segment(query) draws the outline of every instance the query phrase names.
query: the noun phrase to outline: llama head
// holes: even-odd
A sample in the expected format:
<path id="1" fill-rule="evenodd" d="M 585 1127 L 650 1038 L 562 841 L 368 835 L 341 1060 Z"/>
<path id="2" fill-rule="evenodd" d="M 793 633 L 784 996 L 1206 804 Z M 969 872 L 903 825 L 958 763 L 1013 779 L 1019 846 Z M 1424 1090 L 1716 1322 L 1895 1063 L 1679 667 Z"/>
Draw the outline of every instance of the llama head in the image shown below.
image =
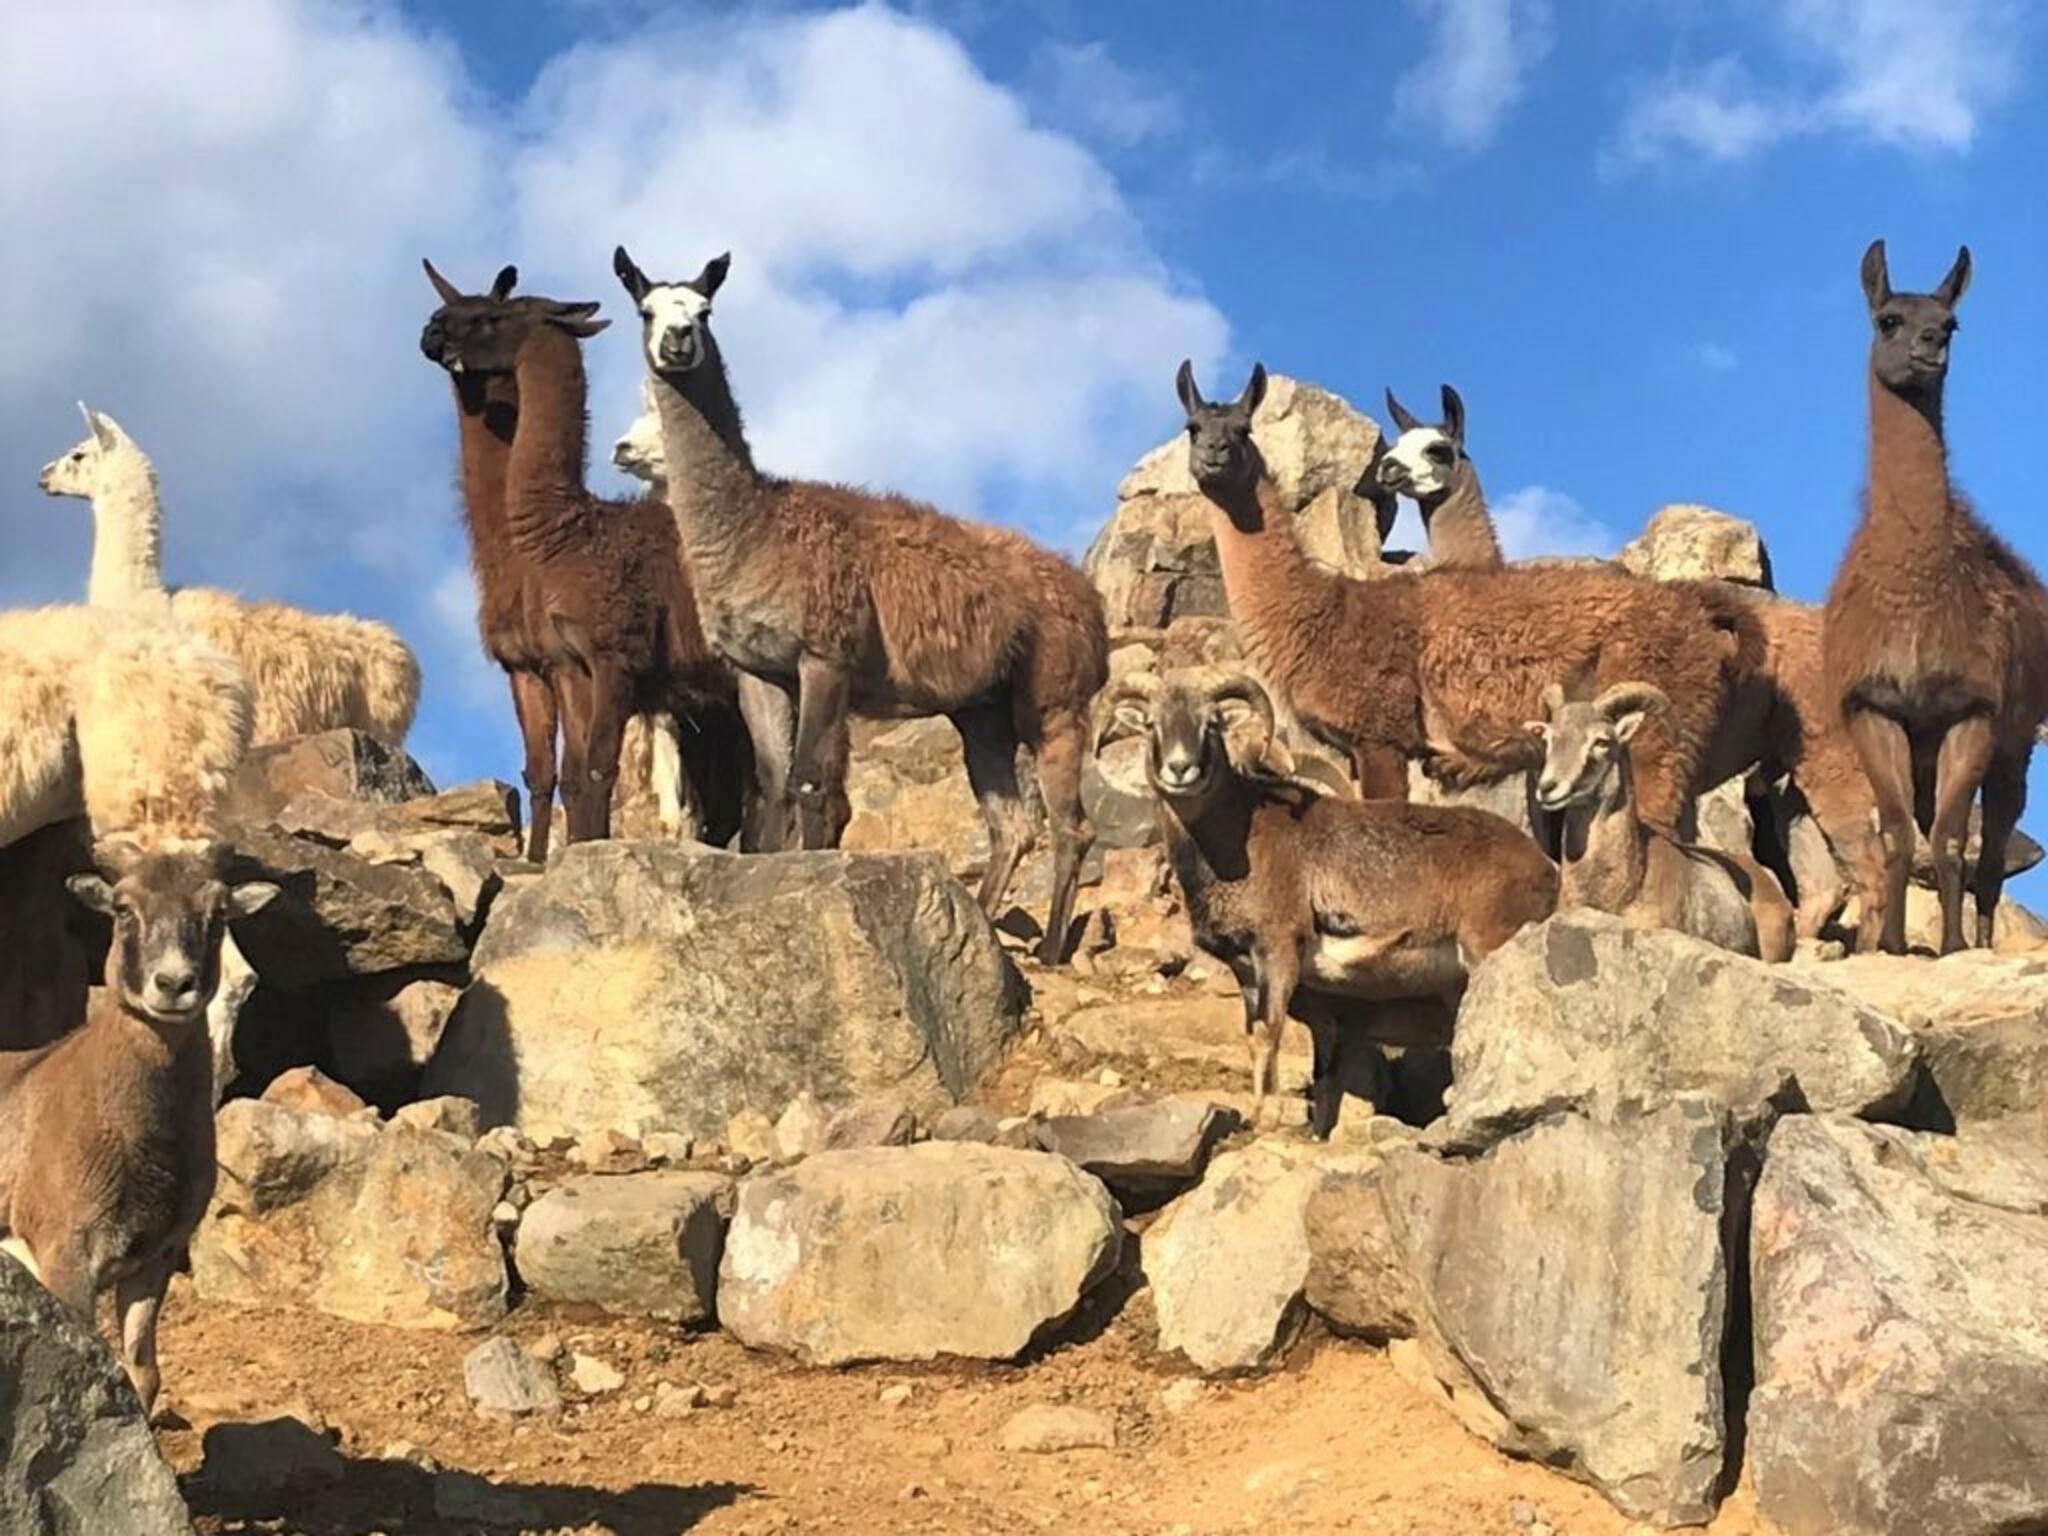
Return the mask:
<path id="1" fill-rule="evenodd" d="M 1212 496 L 1249 492 L 1264 472 L 1264 461 L 1252 436 L 1253 419 L 1265 396 L 1268 378 L 1262 363 L 1255 363 L 1244 389 L 1235 402 L 1214 405 L 1204 399 L 1196 383 L 1191 362 L 1183 360 L 1176 377 L 1176 390 L 1186 415 L 1190 472 L 1199 488 Z"/>
<path id="2" fill-rule="evenodd" d="M 1446 495 L 1468 462 L 1464 447 L 1465 415 L 1461 398 L 1449 384 L 1441 386 L 1443 417 L 1439 424 L 1425 424 L 1413 416 L 1388 389 L 1385 394 L 1390 418 L 1400 433 L 1396 441 L 1379 456 L 1377 474 L 1382 487 L 1425 503 Z"/>
<path id="3" fill-rule="evenodd" d="M 1567 699 L 1565 687 L 1553 682 L 1542 697 L 1543 719 L 1529 723 L 1528 729 L 1545 742 L 1545 758 L 1538 776 L 1536 801 L 1548 812 L 1602 800 L 1619 774 L 1627 745 L 1650 714 L 1668 709 L 1667 695 L 1650 683 L 1633 682 L 1614 685 L 1592 700 Z"/>
<path id="4" fill-rule="evenodd" d="M 422 264 L 444 302 L 429 319 L 420 339 L 423 353 L 459 378 L 511 374 L 521 346 L 538 325 L 552 325 L 581 340 L 601 332 L 610 322 L 593 318 L 599 306 L 596 301 L 564 302 L 537 296 L 509 297 L 518 273 L 509 265 L 501 271 L 488 296 L 461 295 L 427 263 Z"/>
<path id="5" fill-rule="evenodd" d="M 79 402 L 79 408 L 89 429 L 87 435 L 64 455 L 45 466 L 38 477 L 39 487 L 47 494 L 91 499 L 138 473 L 149 475 L 149 461 L 114 419 Z"/>
<path id="6" fill-rule="evenodd" d="M 665 445 L 651 381 L 642 375 L 642 411 L 616 441 L 612 453 L 612 461 L 616 468 L 655 487 L 664 487 L 666 479 Z"/>
<path id="7" fill-rule="evenodd" d="M 451 360 L 451 338 L 457 334 L 468 334 L 480 328 L 493 326 L 512 311 L 511 292 L 518 280 L 517 267 L 508 264 L 501 269 L 487 294 L 465 294 L 440 274 L 429 259 L 423 258 L 422 264 L 428 279 L 443 303 L 429 316 L 419 340 L 422 353 L 431 361 L 453 372 L 461 371 Z"/>
<path id="8" fill-rule="evenodd" d="M 621 245 L 614 250 L 614 270 L 643 319 L 643 350 L 651 373 L 665 377 L 689 373 L 713 355 L 714 342 L 710 329 L 713 298 L 729 272 L 730 252 L 711 259 L 694 279 L 680 282 L 658 282 L 649 279 Z"/>
<path id="9" fill-rule="evenodd" d="M 162 1024 L 187 1024 L 201 1017 L 219 986 L 222 941 L 231 917 L 257 912 L 279 893 L 276 884 L 249 881 L 230 887 L 224 879 L 227 851 L 220 843 L 174 844 L 148 849 L 122 839 L 104 839 L 94 848 L 98 872 L 73 876 L 66 885 L 83 905 L 112 919 L 113 931 L 107 977 L 128 1012 Z"/>
<path id="10" fill-rule="evenodd" d="M 1863 257 L 1860 276 L 1874 327 L 1870 364 L 1876 378 L 1895 393 L 1910 396 L 1939 396 L 1948 369 L 1950 341 L 1957 327 L 1954 310 L 1970 280 L 1972 263 L 1968 246 L 1960 247 L 1953 266 L 1931 294 L 1894 292 L 1890 286 L 1884 241 L 1874 240 Z"/>

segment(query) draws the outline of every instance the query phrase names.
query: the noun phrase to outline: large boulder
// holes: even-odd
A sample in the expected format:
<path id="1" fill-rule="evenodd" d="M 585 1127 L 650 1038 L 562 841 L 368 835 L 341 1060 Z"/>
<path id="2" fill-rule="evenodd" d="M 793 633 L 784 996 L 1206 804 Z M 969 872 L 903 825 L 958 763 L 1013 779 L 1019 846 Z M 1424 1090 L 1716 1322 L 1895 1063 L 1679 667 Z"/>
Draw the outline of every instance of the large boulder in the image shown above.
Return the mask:
<path id="1" fill-rule="evenodd" d="M 1380 1338 L 1417 1336 L 1425 1358 L 1471 1427 L 1503 1446 L 1592 1483 L 1629 1514 L 1666 1524 L 1705 1522 L 1716 1505 L 1726 1447 L 1720 1350 L 1729 1307 L 1722 1224 L 1728 1205 L 1723 1111 L 1703 1095 L 1681 1095 L 1652 1110 L 1599 1119 L 1570 1113 L 1545 1119 L 1469 1161 L 1447 1159 L 1420 1147 L 1393 1145 L 1376 1164 L 1326 1177 L 1312 1193 L 1305 1214 L 1308 1300 L 1343 1330 Z"/>
<path id="2" fill-rule="evenodd" d="M 1771 561 L 1756 525 L 1702 505 L 1674 504 L 1660 508 L 1637 538 L 1626 544 L 1615 558 L 1622 567 L 1642 577 L 1658 580 L 1720 579 L 1768 589 L 1772 587 Z"/>
<path id="3" fill-rule="evenodd" d="M 0 1532 L 22 1536 L 191 1536 L 192 1525 L 172 1474 L 163 1461 L 127 1378 L 89 1323 L 60 1303 L 9 1256 L 0 1255 Z"/>
<path id="4" fill-rule="evenodd" d="M 318 1311 L 357 1322 L 439 1330 L 483 1328 L 504 1316 L 508 1275 L 491 1214 L 508 1185 L 505 1165 L 453 1135 L 399 1124 L 380 1125 L 372 1112 L 342 1119 L 255 1100 L 228 1103 L 217 1118 L 220 1186 L 190 1248 L 195 1286 L 201 1296 L 242 1305 Z"/>
<path id="5" fill-rule="evenodd" d="M 1187 1097 L 1050 1117 L 1038 1127 L 1039 1144 L 1102 1179 L 1127 1210 L 1152 1205 L 1200 1179 L 1214 1144 L 1241 1123 L 1236 1113 L 1199 1098 Z"/>
<path id="6" fill-rule="evenodd" d="M 721 1325 L 747 1345 L 785 1350 L 809 1364 L 928 1360 L 944 1356 L 999 1360 L 1012 1358 L 1067 1317 L 1116 1264 L 1121 1238 L 1119 1211 L 1102 1183 L 1061 1158 L 964 1142 L 827 1153 L 742 1181 L 720 1271 L 717 1311 Z"/>
<path id="7" fill-rule="evenodd" d="M 2048 1530 L 2048 1175 L 1971 1138 L 1936 1137 L 1832 1117 L 1790 1117 L 1776 1126 L 1756 1194 L 1751 1240 L 1756 1372 L 1748 1423 L 1749 1463 L 1760 1507 L 1789 1536 L 1999 1536 Z"/>
<path id="8" fill-rule="evenodd" d="M 741 1110 L 776 1116 L 803 1089 L 828 1102 L 889 1090 L 931 1116 L 959 1098 L 997 1061 L 1019 1024 L 1024 988 L 975 903 L 933 855 L 798 854 L 751 858 L 672 845 L 595 842 L 568 847 L 544 877 L 496 902 L 473 957 L 473 979 L 428 1068 L 423 1091 L 476 1099 L 490 1124 L 511 1123 L 539 1142 L 601 1128 L 636 1133 L 655 1128 L 716 1139 Z"/>
<path id="9" fill-rule="evenodd" d="M 525 1211 L 519 1227 L 515 1255 L 520 1277 L 534 1294 L 556 1301 L 593 1304 L 614 1315 L 647 1317 L 695 1325 L 714 1317 L 717 1273 L 733 1191 L 731 1179 L 717 1173 L 651 1171 L 627 1175 L 577 1177 L 546 1192 Z"/>
<path id="10" fill-rule="evenodd" d="M 227 806 L 231 820 L 254 826 L 271 822 L 293 800 L 309 795 L 392 803 L 434 794 L 434 786 L 421 768 L 402 748 L 393 747 L 361 731 L 343 728 L 253 748 L 244 760 Z"/>
<path id="11" fill-rule="evenodd" d="M 1920 1053 L 1910 1031 L 1811 972 L 1763 964 L 1674 932 L 1634 928 L 1603 914 L 1579 911 L 1525 929 L 1477 967 L 1459 1012 L 1452 1048 L 1455 1088 L 1442 1133 L 1448 1146 L 1476 1147 L 1561 1110 L 1605 1113 L 1622 1104 L 1654 1104 L 1684 1091 L 1706 1092 L 1746 1123 L 1758 1123 L 1774 1105 L 1794 1104 L 1868 1115 L 1902 1108 L 1910 1096 Z"/>

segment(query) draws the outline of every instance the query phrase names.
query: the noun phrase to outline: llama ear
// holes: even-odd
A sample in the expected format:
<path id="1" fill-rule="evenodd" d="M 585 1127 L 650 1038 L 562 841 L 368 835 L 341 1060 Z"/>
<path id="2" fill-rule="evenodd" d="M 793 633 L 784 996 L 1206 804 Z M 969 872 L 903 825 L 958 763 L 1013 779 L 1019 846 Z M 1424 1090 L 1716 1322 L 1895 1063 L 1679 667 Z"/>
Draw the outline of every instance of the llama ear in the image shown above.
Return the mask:
<path id="1" fill-rule="evenodd" d="M 1421 422 L 1401 404 L 1388 386 L 1384 393 L 1389 415 L 1398 433 L 1404 434 L 1421 426 Z"/>
<path id="2" fill-rule="evenodd" d="M 502 301 L 512 292 L 518 281 L 518 270 L 515 265 L 508 264 L 502 268 L 493 282 L 489 295 L 492 300 Z"/>
<path id="3" fill-rule="evenodd" d="M 82 905 L 95 912 L 110 917 L 115 909 L 112 887 L 98 875 L 86 873 L 73 875 L 66 880 L 67 889 Z"/>
<path id="4" fill-rule="evenodd" d="M 1247 416 L 1254 415 L 1263 401 L 1267 392 L 1268 376 L 1262 362 L 1255 362 L 1244 390 L 1240 396 L 1237 405 Z"/>
<path id="5" fill-rule="evenodd" d="M 1191 418 L 1206 406 L 1195 379 L 1191 360 L 1182 360 L 1176 375 L 1176 391 L 1185 411 Z"/>
<path id="6" fill-rule="evenodd" d="M 1889 283 L 1885 244 L 1881 238 L 1872 242 L 1863 256 L 1861 266 L 1861 281 L 1869 308 L 1874 311 L 1891 298 L 1892 290 Z"/>
<path id="7" fill-rule="evenodd" d="M 423 257 L 422 264 L 425 272 L 431 284 L 444 302 L 454 303 L 459 301 L 465 296 L 440 274 L 429 259 Z"/>
<path id="8" fill-rule="evenodd" d="M 87 410 L 87 419 L 91 426 L 95 439 L 101 448 L 111 450 L 120 438 L 120 429 L 110 416 L 93 410 Z"/>
<path id="9" fill-rule="evenodd" d="M 1452 442 L 1461 449 L 1464 445 L 1465 427 L 1465 410 L 1461 398 L 1456 390 L 1447 383 L 1442 385 L 1440 393 L 1443 411 L 1443 429 Z"/>
<path id="10" fill-rule="evenodd" d="M 643 299 L 652 285 L 639 267 L 635 264 L 624 246 L 615 247 L 613 264 L 615 273 L 636 305 Z"/>
<path id="11" fill-rule="evenodd" d="M 1968 287 L 1972 271 L 1972 259 L 1968 246 L 1960 246 L 1954 263 L 1948 273 L 1937 287 L 1934 294 L 1946 307 L 1953 308 Z"/>
<path id="12" fill-rule="evenodd" d="M 594 318 L 590 316 L 558 313 L 549 317 L 552 323 L 572 336 L 582 339 L 593 337 L 609 327 L 610 320 Z"/>
<path id="13" fill-rule="evenodd" d="M 707 300 L 715 295 L 728 274 L 731 258 L 730 252 L 725 252 L 707 262 L 693 285 Z"/>

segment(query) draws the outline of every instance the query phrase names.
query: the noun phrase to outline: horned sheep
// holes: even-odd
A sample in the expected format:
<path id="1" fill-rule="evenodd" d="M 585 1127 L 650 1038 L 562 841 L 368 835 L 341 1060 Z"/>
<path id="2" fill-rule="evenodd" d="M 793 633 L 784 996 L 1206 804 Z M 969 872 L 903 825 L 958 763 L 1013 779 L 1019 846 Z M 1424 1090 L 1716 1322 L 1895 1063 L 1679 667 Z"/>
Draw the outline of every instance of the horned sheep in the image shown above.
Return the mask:
<path id="1" fill-rule="evenodd" d="M 341 727 L 353 727 L 394 745 L 402 741 L 412 721 L 420 692 L 420 671 L 413 653 L 388 626 L 347 616 L 311 613 L 282 603 L 249 601 L 226 591 L 203 588 L 166 589 L 161 566 L 162 515 L 155 469 L 148 457 L 111 416 L 80 404 L 89 434 L 42 470 L 38 484 L 47 495 L 86 498 L 92 507 L 95 529 L 87 599 L 92 607 L 151 613 L 163 611 L 239 662 L 254 696 L 253 744 L 261 745 Z"/>

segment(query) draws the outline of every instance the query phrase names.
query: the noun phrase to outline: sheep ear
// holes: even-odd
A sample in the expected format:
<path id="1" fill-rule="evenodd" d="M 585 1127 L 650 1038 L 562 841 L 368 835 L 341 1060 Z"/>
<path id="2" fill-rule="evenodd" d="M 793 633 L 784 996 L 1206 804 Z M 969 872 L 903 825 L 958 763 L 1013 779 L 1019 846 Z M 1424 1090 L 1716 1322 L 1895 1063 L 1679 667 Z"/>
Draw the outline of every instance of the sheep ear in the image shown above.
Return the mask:
<path id="1" fill-rule="evenodd" d="M 1404 434 L 1421 426 L 1421 422 L 1401 404 L 1389 387 L 1383 392 L 1390 417 L 1398 433 Z"/>
<path id="2" fill-rule="evenodd" d="M 454 303 L 459 301 L 465 296 L 437 270 L 429 259 L 423 257 L 422 264 L 427 277 L 437 293 L 445 303 Z"/>
<path id="3" fill-rule="evenodd" d="M 1613 722 L 1613 728 L 1617 741 L 1624 743 L 1629 742 L 1637 733 L 1647 717 L 1647 711 L 1640 709 L 1634 709 L 1621 714 Z"/>
<path id="4" fill-rule="evenodd" d="M 489 296 L 494 300 L 503 301 L 518 284 L 518 270 L 515 265 L 508 264 L 500 270 L 491 287 Z"/>
<path id="5" fill-rule="evenodd" d="M 1946 307 L 1953 308 L 1969 285 L 1972 269 L 1972 259 L 1968 246 L 1960 246 L 1954 264 L 1933 293 Z"/>
<path id="6" fill-rule="evenodd" d="M 1191 418 L 1207 406 L 1196 382 L 1191 360 L 1184 359 L 1176 373 L 1176 388 L 1178 397 L 1187 415 Z"/>
<path id="7" fill-rule="evenodd" d="M 1531 735 L 1547 742 L 1551 735 L 1551 726 L 1548 721 L 1538 720 L 1524 721 L 1524 728 Z"/>
<path id="8" fill-rule="evenodd" d="M 637 306 L 652 285 L 642 271 L 634 262 L 623 245 L 615 247 L 613 266 L 615 273 Z"/>
<path id="9" fill-rule="evenodd" d="M 1256 414 L 1267 393 L 1268 377 L 1262 362 L 1255 362 L 1244 390 L 1236 404 L 1248 416 Z"/>
<path id="10" fill-rule="evenodd" d="M 230 891 L 229 900 L 237 915 L 248 916 L 260 911 L 281 893 L 279 886 L 274 883 L 262 881 L 252 881 L 237 885 Z"/>
<path id="11" fill-rule="evenodd" d="M 86 873 L 70 876 L 66 882 L 67 889 L 73 897 L 90 910 L 110 917 L 115 910 L 112 888 L 104 879 L 94 874 Z"/>
<path id="12" fill-rule="evenodd" d="M 708 299 L 714 296 L 723 283 L 728 274 L 731 258 L 730 252 L 725 252 L 706 263 L 693 286 Z"/>
<path id="13" fill-rule="evenodd" d="M 1441 386 L 1441 399 L 1443 411 L 1443 429 L 1453 444 L 1462 449 L 1464 445 L 1465 425 L 1465 411 L 1461 397 L 1453 387 L 1446 383 Z"/>
<path id="14" fill-rule="evenodd" d="M 1880 307 L 1891 297 L 1892 291 L 1888 277 L 1885 243 L 1881 238 L 1872 242 L 1863 256 L 1861 266 L 1861 281 L 1869 308 L 1874 311 Z"/>

